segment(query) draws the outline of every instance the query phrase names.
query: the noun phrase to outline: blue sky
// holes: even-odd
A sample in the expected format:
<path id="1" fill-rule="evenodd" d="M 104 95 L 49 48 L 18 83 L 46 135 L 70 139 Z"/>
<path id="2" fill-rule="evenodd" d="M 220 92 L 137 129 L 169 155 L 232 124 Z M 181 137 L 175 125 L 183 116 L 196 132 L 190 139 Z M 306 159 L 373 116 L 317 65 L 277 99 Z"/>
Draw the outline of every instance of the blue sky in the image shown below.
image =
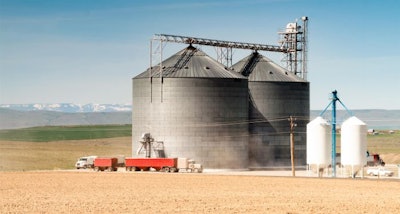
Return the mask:
<path id="1" fill-rule="evenodd" d="M 399 26 L 400 20 L 400 1 L 394 0 L 331 0 L 279 0 L 233 1 L 211 0 L 196 1 L 186 0 L 169 1 L 87 0 L 24 0 L 0 0 L 0 104 L 47 103 L 131 103 L 131 78 L 142 72 L 149 67 L 149 42 L 151 37 L 158 33 L 277 45 L 278 31 L 297 18 L 309 16 L 309 74 L 311 101 L 311 109 L 323 109 L 328 105 L 330 92 L 336 89 L 341 100 L 351 109 L 400 109 L 400 69 L 398 65 L 400 58 Z M 164 56 L 168 57 L 186 46 L 181 44 L 169 43 L 165 48 Z M 234 62 L 248 55 L 250 51 L 238 50 L 234 52 Z M 280 53 L 262 52 L 262 54 L 278 62 L 281 57 Z M 215 50 L 203 48 L 211 56 L 215 55 Z"/>

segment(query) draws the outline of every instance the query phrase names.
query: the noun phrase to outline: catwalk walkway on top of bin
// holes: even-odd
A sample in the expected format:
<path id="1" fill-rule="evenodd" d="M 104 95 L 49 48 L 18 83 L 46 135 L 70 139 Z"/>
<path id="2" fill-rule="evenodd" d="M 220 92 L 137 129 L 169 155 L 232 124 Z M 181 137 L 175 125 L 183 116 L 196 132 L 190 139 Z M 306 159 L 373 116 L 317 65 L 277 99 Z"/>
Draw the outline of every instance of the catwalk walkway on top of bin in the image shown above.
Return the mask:
<path id="1" fill-rule="evenodd" d="M 157 40 L 165 42 L 170 42 L 190 44 L 195 44 L 213 46 L 218 47 L 231 48 L 244 49 L 248 49 L 256 51 L 262 51 L 281 52 L 286 53 L 296 51 L 289 48 L 285 48 L 280 46 L 269 45 L 263 44 L 249 43 L 239 42 L 227 41 L 211 39 L 191 37 L 185 36 L 172 35 L 162 34 L 155 34 L 152 40 Z"/>

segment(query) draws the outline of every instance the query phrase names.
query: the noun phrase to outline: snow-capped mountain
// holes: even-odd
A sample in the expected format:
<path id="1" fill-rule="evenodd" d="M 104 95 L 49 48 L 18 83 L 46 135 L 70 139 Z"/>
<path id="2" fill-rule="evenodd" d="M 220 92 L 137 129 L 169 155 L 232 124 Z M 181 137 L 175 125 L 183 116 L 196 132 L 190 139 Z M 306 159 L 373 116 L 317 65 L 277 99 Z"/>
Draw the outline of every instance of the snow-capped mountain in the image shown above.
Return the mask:
<path id="1" fill-rule="evenodd" d="M 82 104 L 64 103 L 57 103 L 53 104 L 0 104 L 0 108 L 4 108 L 21 111 L 51 111 L 71 113 L 86 112 L 124 112 L 132 110 L 132 106 L 129 104 L 88 104 L 80 105 Z"/>

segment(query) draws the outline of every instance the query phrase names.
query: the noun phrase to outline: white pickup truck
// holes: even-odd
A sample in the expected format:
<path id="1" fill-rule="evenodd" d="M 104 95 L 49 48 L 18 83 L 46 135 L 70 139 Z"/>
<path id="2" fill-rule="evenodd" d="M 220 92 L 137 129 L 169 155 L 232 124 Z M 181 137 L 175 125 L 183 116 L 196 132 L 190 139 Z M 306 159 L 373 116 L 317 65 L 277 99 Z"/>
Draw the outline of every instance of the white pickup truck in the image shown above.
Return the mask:
<path id="1" fill-rule="evenodd" d="M 387 170 L 383 168 L 370 168 L 367 170 L 367 174 L 371 176 L 393 176 L 394 172 L 393 171 Z"/>

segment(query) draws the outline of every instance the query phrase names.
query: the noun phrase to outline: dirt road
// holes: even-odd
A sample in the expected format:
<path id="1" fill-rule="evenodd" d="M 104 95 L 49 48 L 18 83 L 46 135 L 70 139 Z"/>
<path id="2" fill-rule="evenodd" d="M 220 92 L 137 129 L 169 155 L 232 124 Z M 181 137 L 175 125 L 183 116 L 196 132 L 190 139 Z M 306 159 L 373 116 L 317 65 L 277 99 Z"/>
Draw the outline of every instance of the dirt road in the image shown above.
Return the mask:
<path id="1" fill-rule="evenodd" d="M 183 173 L 169 174 L 152 172 L 148 173 L 104 172 L 80 172 L 41 171 L 37 172 L 0 172 L 0 207 L 1 213 L 400 213 L 400 180 L 361 179 L 303 178 L 256 176 L 201 174 L 191 174 Z"/>

